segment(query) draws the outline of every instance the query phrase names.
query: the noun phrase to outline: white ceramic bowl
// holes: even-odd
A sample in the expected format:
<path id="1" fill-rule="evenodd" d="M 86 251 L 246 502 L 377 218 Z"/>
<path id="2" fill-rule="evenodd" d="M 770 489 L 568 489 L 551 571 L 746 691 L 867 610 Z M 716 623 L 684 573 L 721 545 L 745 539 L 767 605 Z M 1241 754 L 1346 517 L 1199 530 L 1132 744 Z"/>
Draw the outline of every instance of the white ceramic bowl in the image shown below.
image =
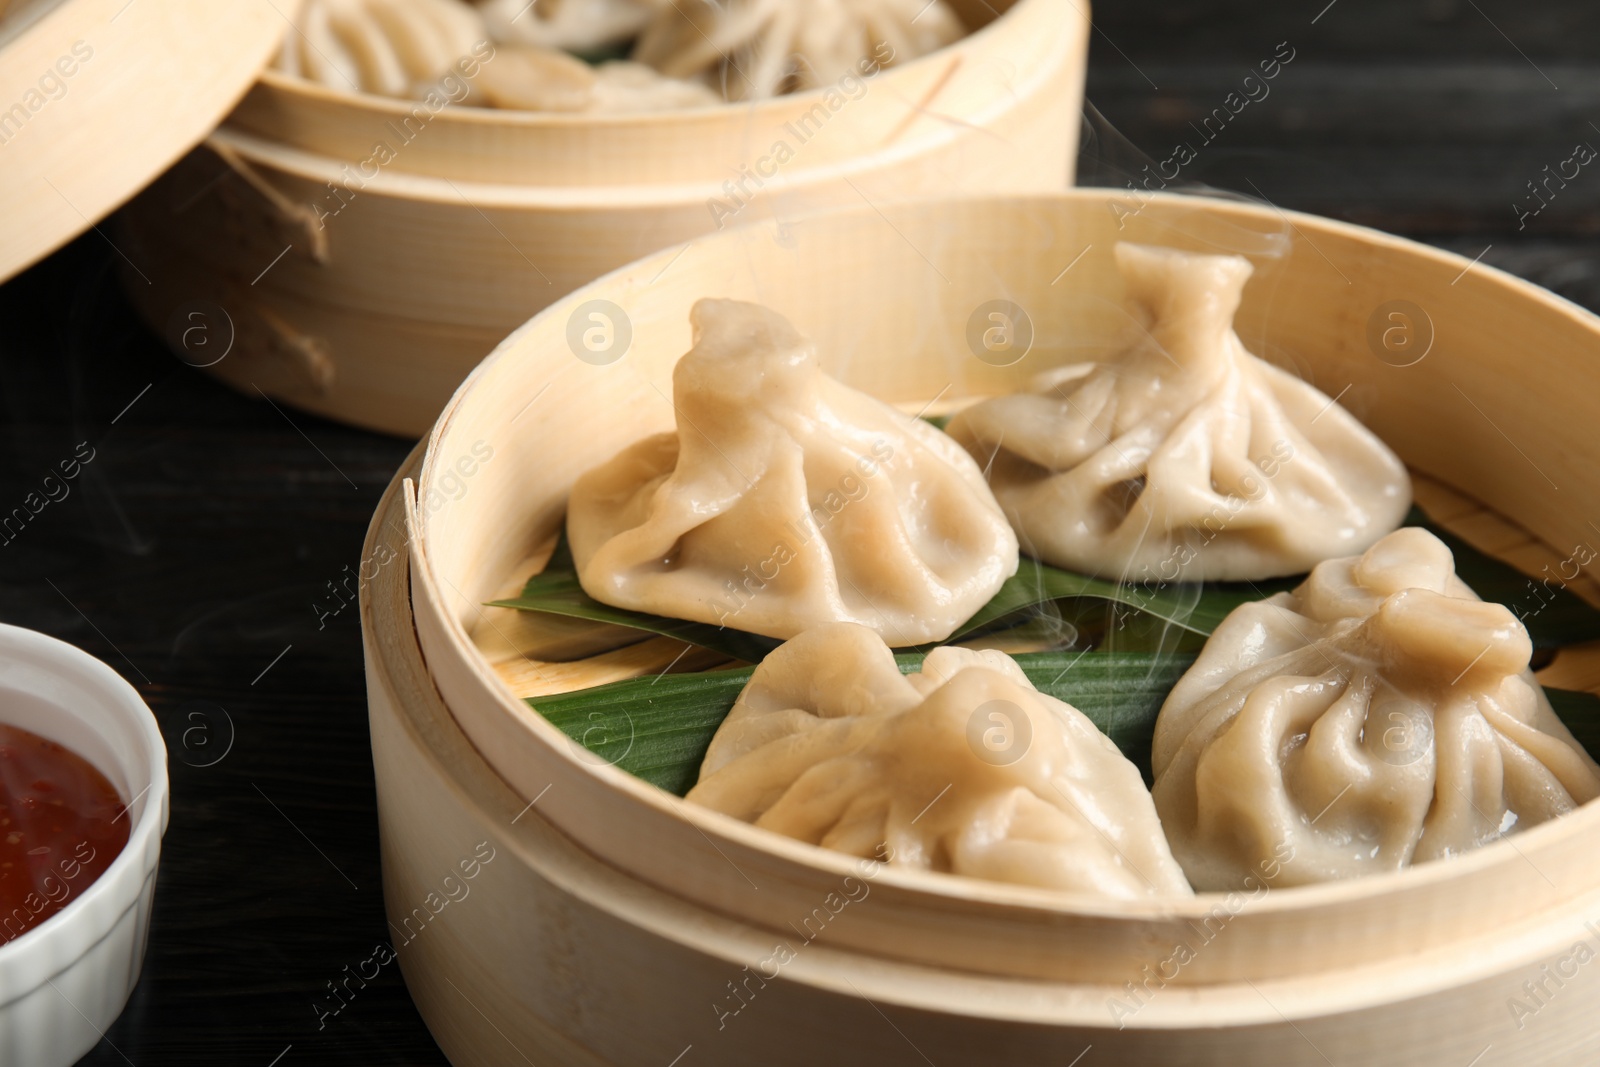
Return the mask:
<path id="1" fill-rule="evenodd" d="M 34 1067 L 68 1067 L 91 1049 L 120 1013 L 139 976 L 146 945 L 161 839 L 168 821 L 169 801 L 166 750 L 154 716 L 136 691 L 107 665 L 66 643 L 26 629 L 0 624 L 0 722 L 26 729 L 61 744 L 91 761 L 110 781 L 130 808 L 131 829 L 127 845 L 101 877 L 82 890 L 57 914 L 0 948 L 0 1064 Z"/>

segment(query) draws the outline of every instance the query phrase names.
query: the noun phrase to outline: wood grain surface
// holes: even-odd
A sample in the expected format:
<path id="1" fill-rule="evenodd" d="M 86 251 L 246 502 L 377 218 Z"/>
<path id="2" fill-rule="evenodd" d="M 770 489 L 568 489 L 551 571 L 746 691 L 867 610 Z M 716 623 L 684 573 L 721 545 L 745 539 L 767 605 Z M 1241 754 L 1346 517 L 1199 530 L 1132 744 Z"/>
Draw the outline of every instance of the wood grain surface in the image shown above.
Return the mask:
<path id="1" fill-rule="evenodd" d="M 112 278 L 122 255 L 93 232 L 0 290 L 0 515 L 20 506 L 83 441 L 95 451 L 64 499 L 49 503 L 0 549 L 0 619 L 52 633 L 103 657 L 133 682 L 156 709 L 172 755 L 173 806 L 145 975 L 125 1014 L 85 1064 L 443 1064 L 392 966 L 340 1003 L 329 990 L 385 940 L 358 625 L 350 592 L 342 609 L 332 590 L 358 569 L 361 538 L 378 496 L 411 443 L 333 425 L 238 395 L 174 360 L 134 319 Z M 1600 148 L 1600 69 L 1595 64 L 1600 8 L 1574 0 L 1520 6 L 1501 0 L 1172 1 L 1101 0 L 1087 95 L 1128 144 L 1101 130 L 1079 166 L 1083 181 L 1117 185 L 1167 154 L 1284 40 L 1296 51 L 1264 99 L 1250 104 L 1184 168 L 1183 177 L 1291 207 L 1363 222 L 1476 256 L 1600 310 L 1600 174 L 1587 167 L 1518 230 L 1527 187 L 1584 140 Z"/>

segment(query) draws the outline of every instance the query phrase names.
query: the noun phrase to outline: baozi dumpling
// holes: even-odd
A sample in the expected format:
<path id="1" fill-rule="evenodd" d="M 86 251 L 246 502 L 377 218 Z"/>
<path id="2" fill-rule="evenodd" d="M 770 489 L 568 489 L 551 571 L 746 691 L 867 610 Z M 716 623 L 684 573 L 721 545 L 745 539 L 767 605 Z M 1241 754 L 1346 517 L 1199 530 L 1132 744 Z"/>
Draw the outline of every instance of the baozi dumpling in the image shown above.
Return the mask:
<path id="1" fill-rule="evenodd" d="M 871 627 L 897 647 L 944 639 L 988 601 L 1019 565 L 1016 539 L 972 459 L 943 432 L 835 380 L 820 369 L 814 348 L 781 315 L 758 305 L 728 300 L 700 300 L 691 312 L 695 343 L 673 371 L 677 431 L 645 438 L 579 479 L 570 494 L 567 530 L 581 585 L 591 597 L 614 606 L 721 625 L 784 639 L 823 622 L 852 621 Z"/>
<path id="2" fill-rule="evenodd" d="M 732 100 L 762 99 L 789 92 L 835 85 L 850 77 L 858 78 L 884 67 L 906 62 L 952 43 L 966 32 L 961 20 L 943 0 L 677 0 L 663 3 L 635 47 L 633 58 L 677 78 L 705 78 Z"/>
<path id="3" fill-rule="evenodd" d="M 633 38 L 646 26 L 658 5 L 650 0 L 480 0 L 479 9 L 492 35 L 498 41 L 527 44 L 580 52 L 587 52 Z"/>
<path id="4" fill-rule="evenodd" d="M 1450 549 L 1424 529 L 1404 528 L 1383 538 L 1359 557 L 1324 561 L 1297 590 L 1239 607 L 1224 620 L 1162 707 L 1153 738 L 1154 800 L 1176 857 L 1199 890 L 1235 889 L 1271 868 L 1279 885 L 1312 883 L 1392 870 L 1458 854 L 1559 815 L 1600 795 L 1600 769 L 1560 722 L 1528 668 L 1531 646 L 1526 630 L 1508 608 L 1483 602 L 1456 576 Z"/>
<path id="5" fill-rule="evenodd" d="M 984 401 L 952 418 L 949 429 L 988 469 L 991 484 L 1029 554 L 1066 569 L 1137 582 L 1258 579 L 1300 573 L 1324 559 L 1358 553 L 1403 521 L 1412 491 L 1402 462 L 1343 408 L 1312 386 L 1249 353 L 1231 326 L 1251 264 L 1240 256 L 1195 254 L 1123 243 L 1114 249 L 1132 313 L 1145 327 L 1138 340 L 1110 362 L 1065 367 L 1040 379 L 1031 391 Z"/>
<path id="6" fill-rule="evenodd" d="M 784 835 L 861 857 L 884 857 L 893 865 L 1123 899 L 1190 895 L 1191 891 L 1173 858 L 1138 770 L 1094 724 L 1070 705 L 1037 691 L 1012 659 L 999 652 L 943 647 L 930 651 L 918 673 L 902 675 L 889 649 L 875 633 L 859 625 L 840 623 L 817 627 L 780 646 L 761 663 L 713 740 L 688 800 Z"/>
<path id="7" fill-rule="evenodd" d="M 487 53 L 488 32 L 478 11 L 459 0 L 306 0 L 277 60 L 276 68 L 332 88 L 404 98 L 420 95 L 476 49 Z"/>

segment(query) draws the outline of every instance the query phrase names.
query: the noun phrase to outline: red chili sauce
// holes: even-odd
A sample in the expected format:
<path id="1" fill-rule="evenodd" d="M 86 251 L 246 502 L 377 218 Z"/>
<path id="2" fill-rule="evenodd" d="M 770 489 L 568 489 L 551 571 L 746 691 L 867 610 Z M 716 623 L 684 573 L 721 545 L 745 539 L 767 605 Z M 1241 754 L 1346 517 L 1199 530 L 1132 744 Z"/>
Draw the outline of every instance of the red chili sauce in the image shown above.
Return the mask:
<path id="1" fill-rule="evenodd" d="M 71 750 L 28 731 L 0 723 L 0 945 L 10 941 L 60 911 L 104 873 L 129 840 L 131 819 L 115 787 L 89 762 Z"/>

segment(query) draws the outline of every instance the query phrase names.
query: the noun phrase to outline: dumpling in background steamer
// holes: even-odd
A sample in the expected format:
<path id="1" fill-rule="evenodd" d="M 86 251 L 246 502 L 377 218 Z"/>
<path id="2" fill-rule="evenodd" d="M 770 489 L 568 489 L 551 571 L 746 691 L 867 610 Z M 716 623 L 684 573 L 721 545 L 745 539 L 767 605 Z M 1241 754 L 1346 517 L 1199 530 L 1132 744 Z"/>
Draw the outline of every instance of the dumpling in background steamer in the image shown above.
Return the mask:
<path id="1" fill-rule="evenodd" d="M 1013 660 L 1001 653 L 942 646 L 928 654 L 919 672 L 902 676 L 889 649 L 875 633 L 848 623 L 817 627 L 782 645 L 761 663 L 713 740 L 688 800 L 798 840 L 862 857 L 886 857 L 894 865 L 1121 899 L 1192 895 L 1171 854 L 1138 770 L 1092 722 L 1071 706 L 1037 691 Z"/>
<path id="2" fill-rule="evenodd" d="M 838 84 L 842 79 L 911 60 L 952 43 L 967 32 L 960 19 L 943 0 L 672 0 L 658 4 L 658 13 L 637 42 L 632 58 L 677 78 L 701 78 L 722 89 L 729 100 L 748 100 Z"/>
<path id="3" fill-rule="evenodd" d="M 638 35 L 650 20 L 659 3 L 651 0 L 480 0 L 479 8 L 490 32 L 497 41 L 527 44 L 586 53 L 628 40 Z"/>
<path id="4" fill-rule="evenodd" d="M 528 111 L 578 113 L 637 113 L 703 107 L 721 103 L 721 98 L 704 86 L 668 78 L 645 66 L 625 61 L 613 61 L 594 66 L 558 50 L 527 45 L 499 44 L 493 59 L 482 64 L 474 78 L 469 104 Z"/>
<path id="5" fill-rule="evenodd" d="M 594 107 L 598 77 L 596 70 L 581 60 L 556 50 L 531 46 L 501 44 L 497 46 L 493 58 L 480 66 L 473 80 L 470 104 L 506 109 L 546 112 L 584 112 Z"/>
<path id="6" fill-rule="evenodd" d="M 695 343 L 673 370 L 673 401 L 678 429 L 642 440 L 578 479 L 570 495 L 567 531 L 580 582 L 590 597 L 615 606 L 787 638 L 822 622 L 851 621 L 870 626 L 897 647 L 944 639 L 986 603 L 1019 565 L 1016 539 L 972 459 L 935 427 L 842 384 L 821 370 L 815 350 L 782 315 L 757 305 L 729 300 L 700 300 L 691 311 Z"/>
<path id="7" fill-rule="evenodd" d="M 1468 851 L 1571 810 L 1600 794 L 1600 770 L 1560 722 L 1528 668 L 1531 646 L 1523 625 L 1504 606 L 1483 603 L 1456 575 L 1450 549 L 1424 529 L 1404 528 L 1381 539 L 1361 557 L 1324 561 L 1296 591 L 1239 607 L 1226 618 L 1163 705 L 1153 736 L 1154 798 L 1174 853 L 1197 890 L 1231 890 L 1268 865 L 1280 868 L 1275 885 L 1305 884 L 1394 870 Z"/>
<path id="8" fill-rule="evenodd" d="M 1065 367 L 1040 379 L 1031 391 L 984 401 L 956 415 L 947 428 L 987 469 L 992 487 L 1030 554 L 1063 568 L 1136 582 L 1257 579 L 1301 573 L 1324 559 L 1361 552 L 1403 520 L 1411 500 L 1410 480 L 1400 459 L 1337 403 L 1310 385 L 1247 352 L 1231 325 L 1252 267 L 1243 257 L 1195 254 L 1123 243 L 1114 249 L 1132 314 L 1146 327 L 1137 341 L 1109 362 Z"/>
<path id="9" fill-rule="evenodd" d="M 476 10 L 460 0 L 307 0 L 285 41 L 275 66 L 279 69 L 335 89 L 404 98 L 420 95 L 445 75 L 465 56 L 488 53 L 488 31 Z"/>
<path id="10" fill-rule="evenodd" d="M 703 84 L 668 77 L 643 64 L 627 61 L 608 61 L 595 68 L 596 75 L 595 94 L 589 110 L 599 113 L 639 113 L 701 108 L 724 103 L 721 96 Z"/>

